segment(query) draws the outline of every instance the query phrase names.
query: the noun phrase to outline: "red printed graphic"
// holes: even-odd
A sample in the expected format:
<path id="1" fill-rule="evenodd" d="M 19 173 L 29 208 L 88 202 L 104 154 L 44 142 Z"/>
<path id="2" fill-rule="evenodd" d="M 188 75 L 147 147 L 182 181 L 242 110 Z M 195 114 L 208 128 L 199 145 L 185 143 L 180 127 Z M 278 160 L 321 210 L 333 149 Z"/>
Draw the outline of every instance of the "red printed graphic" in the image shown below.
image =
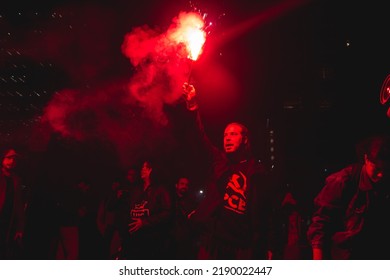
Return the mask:
<path id="1" fill-rule="evenodd" d="M 135 208 L 130 210 L 130 217 L 133 218 L 139 218 L 147 216 L 149 216 L 149 210 L 150 209 L 146 208 L 147 201 L 142 201 L 141 203 L 135 204 Z"/>
<path id="2" fill-rule="evenodd" d="M 244 214 L 246 210 L 246 203 L 247 199 L 246 197 L 247 183 L 247 179 L 245 175 L 241 172 L 238 174 L 232 174 L 227 184 L 225 193 L 224 198 L 225 203 L 224 207 L 229 210 L 233 211 L 239 214 Z"/>

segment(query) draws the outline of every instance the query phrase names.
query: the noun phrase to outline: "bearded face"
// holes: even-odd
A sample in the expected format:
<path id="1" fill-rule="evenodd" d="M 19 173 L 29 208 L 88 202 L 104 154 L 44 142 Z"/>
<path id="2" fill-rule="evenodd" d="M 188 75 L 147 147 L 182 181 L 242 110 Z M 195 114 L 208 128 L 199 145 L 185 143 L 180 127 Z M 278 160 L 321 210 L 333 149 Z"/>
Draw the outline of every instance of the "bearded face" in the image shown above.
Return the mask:
<path id="1" fill-rule="evenodd" d="M 242 131 L 243 133 L 243 128 L 238 124 L 232 123 L 234 124 L 230 124 L 225 128 L 223 142 L 224 149 L 226 153 L 232 153 L 236 152 L 246 144 L 248 140 L 246 136 L 243 136 Z"/>

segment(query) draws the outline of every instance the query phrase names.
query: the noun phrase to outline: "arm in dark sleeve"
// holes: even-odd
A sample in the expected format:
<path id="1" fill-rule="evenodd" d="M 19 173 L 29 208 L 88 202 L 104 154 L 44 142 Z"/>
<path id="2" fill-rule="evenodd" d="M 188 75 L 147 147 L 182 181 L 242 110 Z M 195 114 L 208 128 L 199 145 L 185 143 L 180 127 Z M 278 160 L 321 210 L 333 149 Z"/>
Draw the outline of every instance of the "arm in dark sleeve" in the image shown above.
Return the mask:
<path id="1" fill-rule="evenodd" d="M 158 225 L 164 223 L 169 222 L 169 221 L 172 216 L 173 212 L 173 208 L 172 199 L 168 191 L 163 188 L 164 187 L 159 187 L 156 191 L 157 200 L 159 204 L 159 208 L 156 213 L 153 214 L 147 217 L 142 218 L 143 225 L 147 227 L 150 227 Z"/>
<path id="2" fill-rule="evenodd" d="M 224 158 L 223 154 L 210 140 L 205 131 L 205 129 L 198 109 L 190 112 L 194 127 L 195 127 L 195 133 L 199 139 L 203 147 L 209 155 L 213 156 L 212 157 L 213 162 L 217 162 Z"/>
<path id="3" fill-rule="evenodd" d="M 322 249 L 326 241 L 330 240 L 332 232 L 336 223 L 341 219 L 342 211 L 341 213 L 342 206 L 342 195 L 348 180 L 348 168 L 328 176 L 325 185 L 318 195 L 314 198 L 314 211 L 312 217 L 312 221 L 308 229 L 307 236 L 312 248 L 317 248 Z"/>

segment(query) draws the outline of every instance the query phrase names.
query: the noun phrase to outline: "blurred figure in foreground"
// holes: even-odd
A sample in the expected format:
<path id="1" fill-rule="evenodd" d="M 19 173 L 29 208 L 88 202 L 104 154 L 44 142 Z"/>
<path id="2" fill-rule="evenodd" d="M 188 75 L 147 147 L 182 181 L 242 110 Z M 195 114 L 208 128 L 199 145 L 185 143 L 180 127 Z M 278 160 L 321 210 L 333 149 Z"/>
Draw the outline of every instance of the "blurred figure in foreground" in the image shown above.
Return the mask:
<path id="1" fill-rule="evenodd" d="M 353 164 L 327 177 L 323 188 L 314 200 L 315 208 L 308 231 L 308 237 L 312 247 L 313 259 L 363 259 L 368 260 L 383 259 L 390 260 L 390 228 L 389 224 L 390 210 L 390 186 L 389 182 L 390 170 L 390 138 L 386 136 L 375 136 L 364 141 L 358 146 L 362 162 Z"/>

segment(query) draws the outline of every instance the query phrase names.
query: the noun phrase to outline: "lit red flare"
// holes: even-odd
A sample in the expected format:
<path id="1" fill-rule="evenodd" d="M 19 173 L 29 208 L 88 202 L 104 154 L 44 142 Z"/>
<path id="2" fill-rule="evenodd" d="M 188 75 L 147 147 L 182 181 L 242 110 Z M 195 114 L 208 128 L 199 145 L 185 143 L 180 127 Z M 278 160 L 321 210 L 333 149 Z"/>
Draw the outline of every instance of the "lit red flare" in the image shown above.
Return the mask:
<path id="1" fill-rule="evenodd" d="M 192 60 L 197 60 L 203 49 L 203 46 L 206 40 L 206 33 L 203 29 L 205 25 L 203 18 L 198 13 L 192 12 L 187 13 L 183 12 L 180 13 L 175 22 L 177 26 L 168 36 L 169 40 L 171 40 L 179 44 L 184 44 L 185 47 L 188 53 L 188 58 Z"/>

